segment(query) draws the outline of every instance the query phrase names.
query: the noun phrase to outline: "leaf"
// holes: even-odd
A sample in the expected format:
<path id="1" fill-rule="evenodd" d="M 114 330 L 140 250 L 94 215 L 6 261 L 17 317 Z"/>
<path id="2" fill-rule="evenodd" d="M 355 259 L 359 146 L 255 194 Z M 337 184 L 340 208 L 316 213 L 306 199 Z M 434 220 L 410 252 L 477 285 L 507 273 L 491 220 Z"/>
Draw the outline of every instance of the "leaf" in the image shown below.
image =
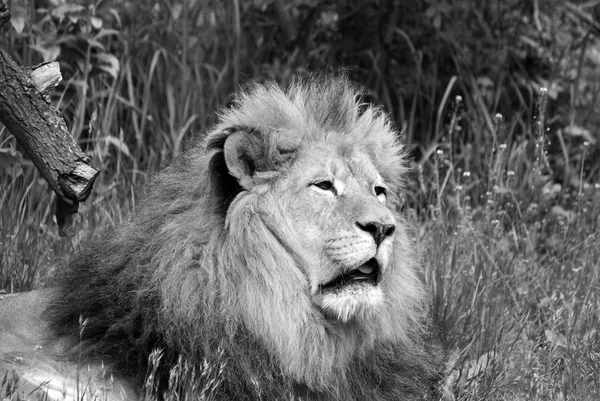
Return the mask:
<path id="1" fill-rule="evenodd" d="M 104 51 L 105 50 L 104 45 L 94 38 L 90 38 L 86 40 L 91 49 L 96 49 L 102 51 Z"/>
<path id="2" fill-rule="evenodd" d="M 53 11 L 52 9 L 52 16 L 57 17 L 60 21 L 64 20 L 66 14 L 78 13 L 84 11 L 85 7 L 81 5 L 73 4 L 62 4 L 54 9 Z"/>
<path id="3" fill-rule="evenodd" d="M 18 152 L 13 149 L 7 148 L 0 148 L 0 166 L 7 167 L 17 164 L 23 165 L 30 163 L 22 157 Z"/>
<path id="4" fill-rule="evenodd" d="M 129 149 L 127 145 L 124 141 L 119 138 L 112 136 L 109 135 L 105 137 L 105 143 L 106 143 L 113 146 L 119 150 L 122 153 L 129 158 L 131 158 L 131 154 Z"/>
<path id="5" fill-rule="evenodd" d="M 11 13 L 11 18 L 10 22 L 17 33 L 21 34 L 23 31 L 26 23 L 29 19 L 29 15 L 30 5 L 28 0 L 12 0 L 10 9 Z"/>
<path id="6" fill-rule="evenodd" d="M 97 17 L 91 17 L 90 20 L 90 22 L 93 28 L 97 30 L 101 29 L 103 25 L 103 20 Z"/>
<path id="7" fill-rule="evenodd" d="M 98 41 L 98 40 L 107 36 L 111 36 L 114 35 L 116 36 L 121 35 L 121 32 L 117 30 L 108 28 L 103 28 L 99 30 L 99 31 L 95 36 L 94 34 L 94 39 Z"/>
<path id="8" fill-rule="evenodd" d="M 95 55 L 96 63 L 93 65 L 97 68 L 111 75 L 115 79 L 117 78 L 120 68 L 120 63 L 118 59 L 114 55 L 106 53 L 100 53 Z"/>
<path id="9" fill-rule="evenodd" d="M 592 135 L 590 130 L 583 127 L 581 127 L 573 124 L 564 128 L 564 132 L 569 135 L 575 137 L 581 137 L 585 140 L 592 144 L 596 144 L 596 140 Z"/>
<path id="10" fill-rule="evenodd" d="M 46 47 L 41 46 L 36 44 L 31 44 L 30 48 L 40 53 L 44 61 L 45 62 L 56 61 L 61 51 L 59 46 L 53 45 Z"/>

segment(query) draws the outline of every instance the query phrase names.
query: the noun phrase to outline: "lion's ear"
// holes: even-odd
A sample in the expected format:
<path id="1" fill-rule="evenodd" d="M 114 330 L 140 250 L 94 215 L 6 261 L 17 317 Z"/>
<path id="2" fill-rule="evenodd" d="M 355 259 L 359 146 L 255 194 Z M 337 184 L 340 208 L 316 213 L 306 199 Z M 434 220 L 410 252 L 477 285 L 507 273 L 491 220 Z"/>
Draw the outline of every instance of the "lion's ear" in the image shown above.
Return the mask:
<path id="1" fill-rule="evenodd" d="M 253 182 L 252 178 L 257 168 L 257 161 L 264 159 L 264 145 L 262 136 L 258 133 L 242 131 L 233 131 L 226 139 L 223 148 L 225 162 L 230 175 L 236 178 L 241 186 L 247 190 L 253 188 Z"/>
<path id="2" fill-rule="evenodd" d="M 226 138 L 223 147 L 224 158 L 229 174 L 237 179 L 238 183 L 245 189 L 249 190 L 256 185 L 257 177 L 268 179 L 282 169 L 291 164 L 295 157 L 301 141 L 296 137 L 282 132 L 265 133 L 252 129 L 237 129 L 230 132 Z"/>

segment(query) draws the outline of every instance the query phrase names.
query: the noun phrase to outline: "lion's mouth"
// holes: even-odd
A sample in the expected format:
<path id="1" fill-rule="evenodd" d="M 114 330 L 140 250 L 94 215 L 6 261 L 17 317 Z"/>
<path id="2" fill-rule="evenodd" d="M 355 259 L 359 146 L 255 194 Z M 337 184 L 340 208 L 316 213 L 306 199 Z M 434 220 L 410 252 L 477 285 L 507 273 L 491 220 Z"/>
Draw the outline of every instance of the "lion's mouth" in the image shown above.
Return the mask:
<path id="1" fill-rule="evenodd" d="M 376 260 L 372 258 L 357 268 L 347 272 L 320 286 L 320 290 L 324 292 L 334 290 L 355 283 L 363 283 L 375 285 L 378 283 L 380 274 L 380 267 Z"/>

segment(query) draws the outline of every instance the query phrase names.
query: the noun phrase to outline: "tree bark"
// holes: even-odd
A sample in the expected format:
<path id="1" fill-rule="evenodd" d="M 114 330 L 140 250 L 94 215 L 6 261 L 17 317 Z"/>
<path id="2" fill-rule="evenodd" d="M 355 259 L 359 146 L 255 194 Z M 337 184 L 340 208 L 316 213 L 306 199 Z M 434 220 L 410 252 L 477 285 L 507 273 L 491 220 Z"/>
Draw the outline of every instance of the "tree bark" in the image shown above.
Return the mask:
<path id="1" fill-rule="evenodd" d="M 84 153 L 70 134 L 61 115 L 52 105 L 47 95 L 62 79 L 57 62 L 45 63 L 32 68 L 23 68 L 18 66 L 0 46 L 0 121 L 11 133 L 57 195 L 56 215 L 60 236 L 73 236 L 79 202 L 86 200 L 90 193 L 95 179 L 100 172 L 91 165 L 91 158 Z M 3 5 L 0 0 L 0 13 L 3 17 L 3 22 L 7 22 L 2 10 Z"/>

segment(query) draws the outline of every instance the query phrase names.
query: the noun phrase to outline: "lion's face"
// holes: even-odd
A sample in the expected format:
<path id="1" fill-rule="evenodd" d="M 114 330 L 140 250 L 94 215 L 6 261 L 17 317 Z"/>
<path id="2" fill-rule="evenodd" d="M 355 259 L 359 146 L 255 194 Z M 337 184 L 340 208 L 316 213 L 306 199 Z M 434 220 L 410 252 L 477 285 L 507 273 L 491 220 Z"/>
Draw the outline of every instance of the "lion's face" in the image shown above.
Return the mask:
<path id="1" fill-rule="evenodd" d="M 425 294 L 417 275 L 415 255 L 401 217 L 395 212 L 406 169 L 401 143 L 384 114 L 372 107 L 360 104 L 354 91 L 341 81 L 297 87 L 286 93 L 276 87 L 260 88 L 239 100 L 239 107 L 229 111 L 209 138 L 206 148 L 211 159 L 211 183 L 226 205 L 223 229 L 216 251 L 206 252 L 207 257 L 221 258 L 218 280 L 224 283 L 219 300 L 225 309 L 222 315 L 229 316 L 237 310 L 244 325 L 278 360 L 283 371 L 310 386 L 327 386 L 334 372 L 344 372 L 352 361 L 370 354 L 380 344 L 409 344 L 422 328 Z"/>
<path id="2" fill-rule="evenodd" d="M 385 300 L 382 283 L 391 264 L 396 223 L 393 215 L 386 205 L 388 188 L 367 153 L 359 149 L 343 152 L 332 144 L 321 143 L 300 150 L 292 169 L 280 179 L 272 190 L 277 192 L 309 260 L 308 268 L 304 267 L 309 287 L 307 291 L 312 302 L 329 319 L 346 322 L 362 314 L 375 313 Z"/>

